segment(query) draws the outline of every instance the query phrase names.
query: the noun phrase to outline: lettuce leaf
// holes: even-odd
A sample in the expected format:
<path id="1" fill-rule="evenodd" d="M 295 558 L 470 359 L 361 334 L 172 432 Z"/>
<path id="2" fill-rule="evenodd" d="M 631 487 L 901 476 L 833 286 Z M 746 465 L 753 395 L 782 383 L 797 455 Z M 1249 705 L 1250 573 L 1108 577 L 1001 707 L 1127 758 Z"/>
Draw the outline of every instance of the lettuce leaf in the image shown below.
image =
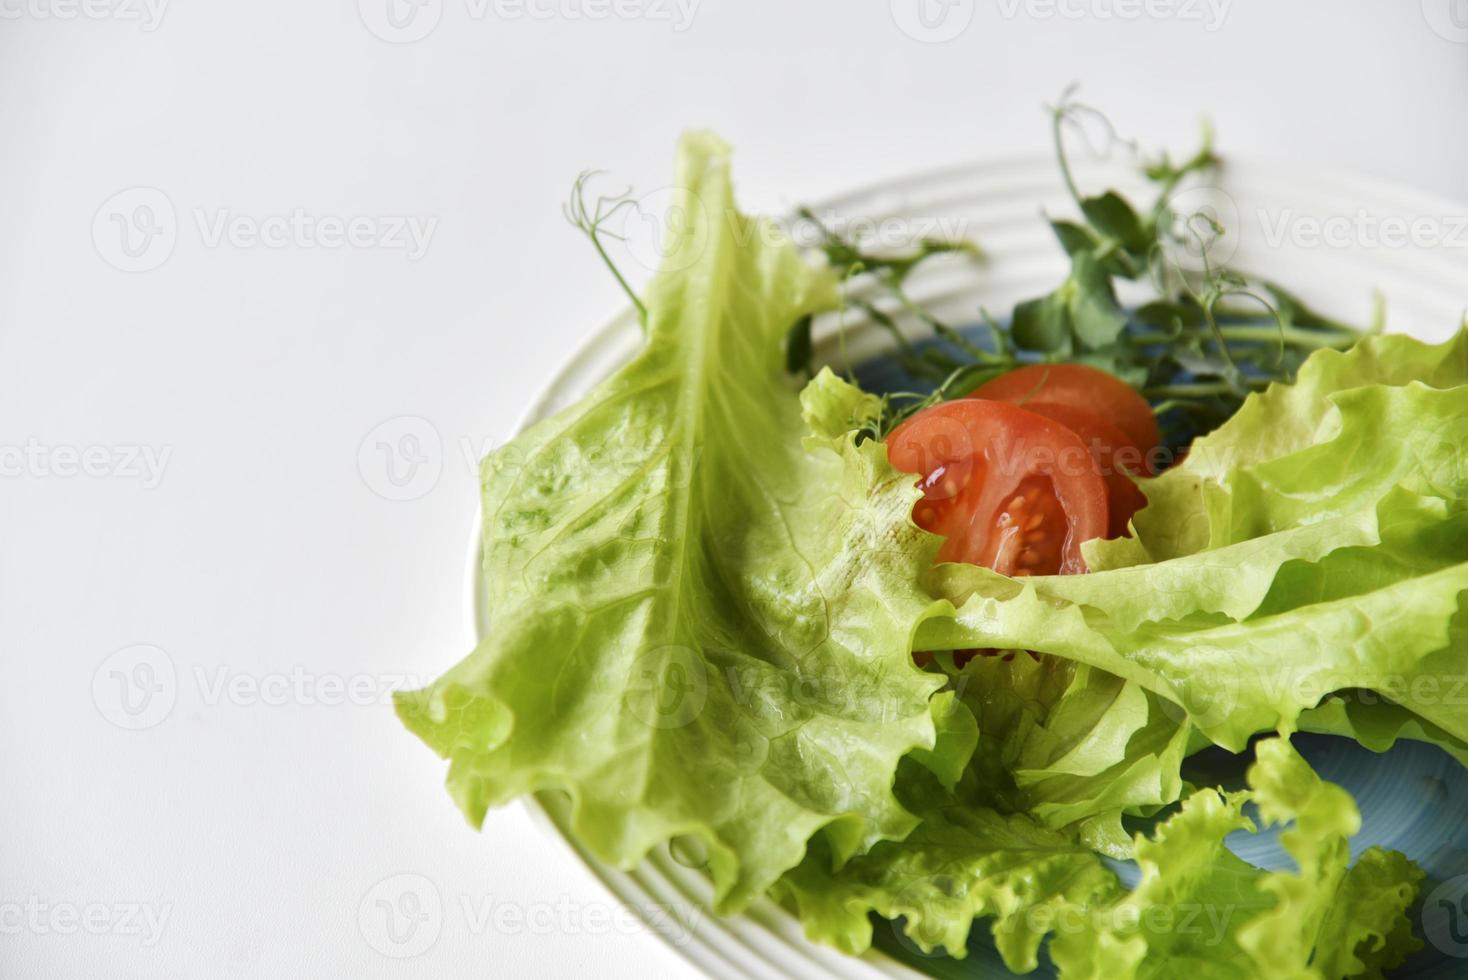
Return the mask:
<path id="1" fill-rule="evenodd" d="M 1119 829 L 1122 813 L 1145 814 L 1178 799 L 1184 788 L 1179 772 L 1192 732 L 1181 713 L 1140 686 L 1092 667 L 1055 657 L 1016 654 L 976 657 L 954 677 L 954 686 L 979 722 L 983 750 L 973 762 L 981 802 L 1006 814 L 1023 813 L 1049 829 L 1069 829 L 1094 849 L 1120 858 L 1130 854 L 1130 838 Z"/>
<path id="2" fill-rule="evenodd" d="M 1371 847 L 1349 868 L 1349 839 L 1360 829 L 1359 813 L 1347 792 L 1320 779 L 1284 738 L 1258 741 L 1247 792 L 1198 791 L 1149 838 L 1139 837 L 1135 850 L 1142 877 L 1132 891 L 1109 906 L 1084 912 L 1085 927 L 1058 931 L 1050 950 L 1064 980 L 1135 980 L 1172 977 L 1237 978 L 1267 977 L 1310 980 L 1379 975 L 1418 948 L 1407 914 L 1423 873 L 1399 854 Z M 1225 840 L 1232 832 L 1256 830 L 1243 807 L 1254 803 L 1264 823 L 1288 823 L 1281 840 L 1296 865 L 1294 870 L 1264 871 L 1251 866 L 1229 851 Z"/>
<path id="3" fill-rule="evenodd" d="M 1299 720 L 1299 731 L 1347 737 L 1375 752 L 1386 752 L 1401 738 L 1433 744 L 1444 750 L 1463 766 L 1468 767 L 1468 744 L 1406 708 L 1372 692 L 1348 691 L 1330 695 L 1315 708 L 1303 712 Z M 1439 695 L 1461 703 L 1463 691 L 1468 691 L 1468 678 L 1459 672 L 1446 686 L 1438 685 Z M 1434 680 L 1436 675 L 1424 670 L 1419 675 Z M 1406 683 L 1402 688 L 1410 698 L 1411 685 Z M 1453 697 L 1452 688 L 1459 688 L 1459 696 Z"/>
<path id="4" fill-rule="evenodd" d="M 918 640 L 924 648 L 1022 647 L 1077 660 L 1131 681 L 1183 708 L 1191 723 L 1216 743 L 1237 752 L 1256 732 L 1291 729 L 1329 693 L 1347 689 L 1373 690 L 1396 700 L 1403 681 L 1449 682 L 1468 665 L 1468 648 L 1453 625 L 1468 583 L 1468 453 L 1468 332 L 1442 345 L 1427 345 L 1405 337 L 1373 337 L 1346 354 L 1323 350 L 1306 362 L 1297 386 L 1273 386 L 1195 448 L 1182 465 L 1148 483 L 1149 505 L 1137 515 L 1135 540 L 1094 543 L 1088 554 L 1102 569 L 1085 576 L 1045 577 L 1016 582 L 975 566 L 943 566 L 935 577 L 938 591 L 962 608 L 955 617 L 927 623 Z M 1468 740 L 1468 702 L 1403 705 L 1458 740 Z"/>
<path id="5" fill-rule="evenodd" d="M 1350 353 L 1312 357 L 1295 387 L 1274 386 L 1196 448 L 1184 464 L 1148 485 L 1149 505 L 1134 520 L 1134 540 L 1091 543 L 1092 575 L 1013 580 L 974 566 L 940 565 L 933 582 L 960 611 L 923 624 L 917 642 L 924 649 L 1009 648 L 1041 651 L 1162 699 L 1178 750 L 1136 754 L 1150 775 L 1176 776 L 1190 728 L 1232 751 L 1243 751 L 1255 733 L 1302 728 L 1352 735 L 1380 751 L 1400 736 L 1435 742 L 1462 758 L 1468 739 L 1468 699 L 1452 696 L 1468 675 L 1468 482 L 1468 333 L 1435 347 L 1404 338 L 1375 338 Z M 1349 869 L 1349 839 L 1360 827 L 1356 808 L 1345 791 L 1320 781 L 1283 738 L 1258 742 L 1248 792 L 1196 791 L 1152 839 L 1137 838 L 1132 850 L 1143 871 L 1138 888 L 1108 908 L 1086 910 L 1088 927 L 1058 931 L 1050 951 L 1063 977 L 1296 977 L 1379 976 L 1418 946 L 1405 914 L 1423 874 L 1402 855 L 1371 848 Z M 1238 859 L 1224 844 L 1229 833 L 1253 827 L 1242 808 L 1251 802 L 1266 823 L 1288 823 L 1282 840 L 1296 865 L 1293 871 L 1261 872 Z M 1139 811 L 1135 805 L 1100 811 L 1081 827 L 1094 847 L 1116 838 L 1116 814 Z M 1080 754 L 1082 786 L 1097 784 L 1112 756 Z M 1219 916 L 1213 932 L 1179 930 L 1176 915 L 1188 911 Z M 1006 720 L 1007 738 L 1045 742 Z M 1028 813 L 1047 813 L 1047 803 L 1031 796 Z M 1058 777 L 1041 769 L 1037 786 Z"/>
<path id="6" fill-rule="evenodd" d="M 931 776 L 908 764 L 901 772 L 898 785 L 905 802 L 923 817 L 918 829 L 901 842 L 883 842 L 837 869 L 818 849 L 782 880 L 774 892 L 799 914 L 808 937 L 854 954 L 864 952 L 872 943 L 871 911 L 889 919 L 902 919 L 903 934 L 926 953 L 944 947 L 952 956 L 964 958 L 971 928 L 977 918 L 993 917 L 992 933 L 1008 967 L 1022 973 L 1036 968 L 1039 948 L 1062 910 L 1111 901 L 1122 892 L 1115 876 L 1088 847 L 1063 834 L 1042 827 L 1023 814 L 1003 814 L 976 801 L 971 785 L 953 795 L 940 790 Z"/>
<path id="7" fill-rule="evenodd" d="M 1256 744 L 1257 761 L 1249 773 L 1255 803 L 1264 824 L 1291 823 L 1280 839 L 1297 866 L 1297 872 L 1272 872 L 1261 877 L 1259 888 L 1275 897 L 1275 905 L 1240 929 L 1239 942 L 1260 969 L 1272 969 L 1280 977 L 1320 978 L 1379 975 L 1381 970 L 1397 965 L 1422 944 L 1412 936 L 1406 915 L 1424 873 L 1399 853 L 1372 847 L 1363 853 L 1356 866 L 1348 869 L 1350 837 L 1360 830 L 1360 815 L 1352 799 L 1343 789 L 1320 779 L 1284 739 L 1269 739 Z"/>
<path id="8" fill-rule="evenodd" d="M 1439 690 L 1451 687 L 1450 675 L 1463 675 L 1468 652 L 1453 626 L 1468 579 L 1468 560 L 1446 563 L 1441 549 L 1419 550 L 1415 561 L 1399 567 L 1390 560 L 1403 552 L 1391 538 L 1375 549 L 1346 549 L 1338 561 L 1312 566 L 1331 584 L 1329 591 L 1309 575 L 1310 563 L 1291 567 L 1279 594 L 1266 593 L 1258 613 L 1237 621 L 1205 615 L 1138 624 L 1130 615 L 1113 624 L 1102 596 L 1091 595 L 1092 604 L 1065 601 L 1068 584 L 1038 578 L 1025 584 L 973 566 L 949 574 L 948 596 L 962 605 L 956 616 L 925 623 L 917 640 L 924 649 L 987 647 L 1033 649 L 1086 663 L 1135 682 L 1180 706 L 1194 725 L 1217 744 L 1238 752 L 1255 733 L 1294 726 L 1301 712 L 1315 707 L 1327 693 L 1357 687 L 1391 695 L 1427 669 L 1444 674 Z M 1465 549 L 1462 516 L 1439 501 L 1398 491 L 1382 502 L 1393 528 L 1410 537 L 1437 533 L 1446 548 Z M 1467 706 L 1463 701 L 1422 707 L 1434 723 L 1464 738 Z M 1170 562 L 1126 570 L 1126 574 L 1165 580 Z M 962 577 L 967 594 L 952 587 Z M 1402 574 L 1384 577 L 1387 568 L 1398 568 Z"/>
<path id="9" fill-rule="evenodd" d="M 484 568 L 492 630 L 475 651 L 431 686 L 397 699 L 402 721 L 449 762 L 448 789 L 473 824 L 480 824 L 487 808 L 524 793 L 555 789 L 570 795 L 573 832 L 601 860 L 628 867 L 658 843 L 684 835 L 704 841 L 721 910 L 738 910 L 800 861 L 815 834 L 836 865 L 884 840 L 905 838 L 917 823 L 891 790 L 899 759 L 916 749 L 939 771 L 955 775 L 966 758 L 961 716 L 939 711 L 945 736 L 940 745 L 931 696 L 943 680 L 916 668 L 909 653 L 917 623 L 940 608 L 918 582 L 938 543 L 908 520 L 917 492 L 910 477 L 891 470 L 880 443 L 857 444 L 845 422 L 866 404 L 860 392 L 825 373 L 806 397 L 806 416 L 783 374 L 782 341 L 793 322 L 837 303 L 837 284 L 828 269 L 812 266 L 775 226 L 734 210 L 726 146 L 710 135 L 692 135 L 680 146 L 674 251 L 645 294 L 648 334 L 642 353 L 578 403 L 522 433 L 483 462 Z"/>
<path id="10" fill-rule="evenodd" d="M 1315 457 L 1296 457 L 1296 464 L 1274 469 L 1320 509 L 1304 511 L 1307 523 L 1316 523 L 1338 512 L 1336 488 L 1309 467 L 1311 463 L 1339 464 L 1347 477 L 1383 478 L 1385 470 L 1368 459 L 1359 467 L 1352 465 L 1348 451 L 1363 445 L 1371 456 L 1393 453 L 1392 433 L 1422 441 L 1410 424 L 1383 431 L 1372 424 L 1369 405 L 1342 396 L 1355 389 L 1375 389 L 1365 397 L 1380 399 L 1382 390 L 1414 385 L 1442 390 L 1444 406 L 1462 408 L 1468 395 L 1461 386 L 1468 384 L 1468 333 L 1466 329 L 1440 345 L 1426 344 L 1401 334 L 1367 337 L 1347 351 L 1321 350 L 1311 355 L 1301 367 L 1293 384 L 1276 384 L 1246 399 L 1238 412 L 1215 431 L 1194 441 L 1184 462 L 1143 484 L 1149 503 L 1133 520 L 1135 537 L 1090 543 L 1086 551 L 1089 568 L 1100 570 L 1191 555 L 1226 542 L 1244 539 L 1236 532 L 1215 526 L 1216 507 L 1230 496 L 1233 478 L 1253 468 L 1336 440 L 1350 417 L 1357 419 L 1358 433 Z M 1435 466 L 1452 463 L 1442 455 L 1453 445 L 1434 439 Z M 1457 427 L 1464 424 L 1461 410 L 1448 421 Z"/>
<path id="11" fill-rule="evenodd" d="M 903 842 L 883 842 L 836 870 L 819 851 L 786 875 L 774 892 L 802 917 L 808 937 L 856 954 L 868 949 L 874 932 L 870 912 L 899 922 L 904 936 L 925 953 L 941 948 L 963 958 L 974 920 L 990 917 L 993 940 L 1009 969 L 1022 973 L 1035 969 L 1044 939 L 1062 980 L 1152 980 L 1185 976 L 1239 980 L 1261 976 L 1324 980 L 1353 976 L 1376 977 L 1418 948 L 1407 915 L 1423 873 L 1398 853 L 1369 847 L 1351 867 L 1349 842 L 1361 823 L 1354 803 L 1341 788 L 1320 779 L 1284 738 L 1258 741 L 1247 790 L 1228 793 L 1209 788 L 1193 792 L 1177 812 L 1134 841 L 1140 881 L 1128 892 L 1091 850 L 1065 834 L 1041 827 L 1023 814 L 1002 814 L 977 802 L 971 782 L 951 794 L 909 762 L 899 773 L 899 792 L 924 822 Z M 1286 824 L 1282 840 L 1296 867 L 1278 872 L 1256 868 L 1236 856 L 1226 844 L 1230 834 L 1257 830 L 1244 807 L 1256 805 L 1262 822 Z"/>

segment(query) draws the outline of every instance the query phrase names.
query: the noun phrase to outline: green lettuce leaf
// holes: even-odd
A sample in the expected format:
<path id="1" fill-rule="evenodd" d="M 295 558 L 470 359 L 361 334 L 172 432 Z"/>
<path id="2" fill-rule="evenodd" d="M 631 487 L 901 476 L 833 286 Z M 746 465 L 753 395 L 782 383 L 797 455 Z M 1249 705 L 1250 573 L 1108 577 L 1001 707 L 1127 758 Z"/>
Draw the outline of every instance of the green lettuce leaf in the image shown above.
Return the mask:
<path id="1" fill-rule="evenodd" d="M 1348 691 L 1330 695 L 1314 708 L 1302 713 L 1298 722 L 1300 731 L 1346 737 L 1375 752 L 1386 752 L 1401 738 L 1437 745 L 1462 765 L 1468 768 L 1468 743 L 1402 706 L 1374 692 Z M 1450 679 L 1437 685 L 1438 696 L 1462 706 L 1468 696 L 1468 676 L 1459 672 Z M 1439 680 L 1432 672 L 1419 670 L 1419 676 Z M 1412 697 L 1409 683 L 1402 686 L 1406 697 Z"/>
<path id="2" fill-rule="evenodd" d="M 1120 858 L 1130 854 L 1130 836 L 1120 831 L 1122 813 L 1145 814 L 1178 799 L 1184 788 L 1179 772 L 1191 732 L 1182 713 L 1137 685 L 1093 667 L 1060 658 L 1019 653 L 1002 656 L 977 656 L 955 676 L 954 685 L 979 722 L 983 750 L 973 762 L 981 802 L 1006 814 L 1023 813 L 1050 829 L 1070 828 L 1092 848 Z"/>
<path id="3" fill-rule="evenodd" d="M 1257 760 L 1249 774 L 1254 800 L 1264 824 L 1291 823 L 1280 839 L 1297 865 L 1297 873 L 1276 872 L 1263 875 L 1258 886 L 1276 899 L 1272 908 L 1248 922 L 1239 932 L 1239 942 L 1261 968 L 1270 967 L 1282 977 L 1313 978 L 1355 976 L 1367 969 L 1367 962 L 1355 954 L 1361 945 L 1371 954 L 1373 969 L 1394 966 L 1421 945 L 1407 933 L 1402 939 L 1400 925 L 1424 874 L 1401 855 L 1376 848 L 1368 849 L 1356 867 L 1348 870 L 1350 837 L 1360 830 L 1360 813 L 1344 789 L 1321 780 L 1284 739 L 1269 739 L 1256 744 Z"/>
<path id="4" fill-rule="evenodd" d="M 1344 690 L 1304 714 L 1299 722 L 1302 729 L 1345 735 L 1376 751 L 1385 751 L 1399 736 L 1435 744 L 1468 765 L 1468 606 L 1459 595 L 1459 606 L 1446 624 L 1446 643 L 1404 669 L 1395 670 L 1388 664 L 1363 664 L 1337 685 Z M 1460 567 L 1468 548 L 1468 501 L 1398 496 L 1394 517 L 1383 527 L 1382 542 L 1378 547 L 1344 547 L 1313 563 L 1297 562 L 1284 566 L 1257 614 L 1268 615 L 1311 601 L 1344 602 L 1382 589 L 1426 581 L 1429 574 Z"/>
<path id="5" fill-rule="evenodd" d="M 675 249 L 645 295 L 648 335 L 642 352 L 578 403 L 522 433 L 483 462 L 484 572 L 492 629 L 476 650 L 431 686 L 397 699 L 403 722 L 449 762 L 448 789 L 474 825 L 490 807 L 525 793 L 559 789 L 570 796 L 572 830 L 596 857 L 626 867 L 664 840 L 685 835 L 704 841 L 721 910 L 738 910 L 800 861 L 815 834 L 835 865 L 885 839 L 905 838 L 918 822 L 891 790 L 898 761 L 917 749 L 937 772 L 955 775 L 966 752 L 961 717 L 929 702 L 943 678 L 919 670 L 909 656 L 917 623 L 940 608 L 918 583 L 938 543 L 908 520 L 917 492 L 910 477 L 892 471 L 878 442 L 858 445 L 848 429 L 865 396 L 826 372 L 806 394 L 806 416 L 783 374 L 782 342 L 793 322 L 837 303 L 837 284 L 828 269 L 813 267 L 775 226 L 734 210 L 726 146 L 710 135 L 693 135 L 680 145 Z"/>
<path id="6" fill-rule="evenodd" d="M 1359 976 L 1378 977 L 1421 945 L 1412 938 L 1408 912 L 1423 873 L 1399 854 L 1371 847 L 1350 867 L 1349 841 L 1361 824 L 1355 804 L 1343 789 L 1320 779 L 1284 738 L 1256 742 L 1256 761 L 1248 773 L 1250 790 L 1227 794 L 1209 788 L 1197 792 L 1149 838 L 1139 837 L 1134 851 L 1142 874 L 1135 889 L 1108 907 L 1084 912 L 1085 927 L 1058 931 L 1049 949 L 1063 980 L 1147 980 L 1178 977 L 1322 980 Z M 1255 831 L 1244 810 L 1245 803 L 1254 803 L 1264 824 L 1288 824 L 1280 840 L 1297 867 L 1286 871 L 1262 871 L 1244 862 L 1226 847 L 1226 837 L 1236 831 Z"/>
<path id="7" fill-rule="evenodd" d="M 993 917 L 992 931 L 997 947 L 1010 969 L 1026 973 L 1037 966 L 1039 948 L 1063 910 L 1111 901 L 1122 891 L 1114 875 L 1088 847 L 1063 834 L 1042 827 L 1023 814 L 1002 814 L 975 801 L 973 786 L 960 788 L 957 795 L 942 791 L 932 776 L 909 763 L 901 770 L 898 785 L 905 803 L 923 816 L 920 826 L 903 841 L 882 842 L 835 871 L 827 855 L 816 849 L 781 881 L 774 893 L 798 912 L 808 937 L 856 955 L 872 944 L 872 911 L 888 919 L 902 919 L 903 934 L 926 953 L 942 947 L 955 957 L 965 957 L 969 934 L 976 918 Z"/>
<path id="8" fill-rule="evenodd" d="M 1350 353 L 1320 352 L 1305 363 L 1299 386 L 1273 386 L 1197 447 L 1180 467 L 1150 482 L 1148 507 L 1138 514 L 1136 541 L 1101 543 L 1090 550 L 1103 569 L 1084 576 L 1039 577 L 1019 582 L 975 566 L 943 565 L 934 575 L 937 591 L 961 607 L 956 617 L 928 622 L 917 641 L 923 648 L 1020 647 L 1079 661 L 1128 680 L 1182 708 L 1193 725 L 1216 744 L 1238 751 L 1254 733 L 1295 728 L 1301 715 L 1336 690 L 1361 689 L 1379 692 L 1461 741 L 1468 741 L 1468 700 L 1403 702 L 1402 684 L 1449 685 L 1468 668 L 1468 647 L 1454 625 L 1468 581 L 1468 453 L 1468 378 L 1464 377 L 1468 333 L 1436 347 L 1400 337 L 1375 337 Z M 1271 412 L 1294 412 L 1299 418 L 1276 422 Z"/>
<path id="9" fill-rule="evenodd" d="M 1138 837 L 1134 850 L 1141 876 L 1135 888 L 1112 904 L 1071 915 L 1080 924 L 1057 935 L 1049 950 L 1063 978 L 1119 980 L 1189 976 L 1242 978 L 1250 975 L 1250 961 L 1235 941 L 1236 920 L 1269 908 L 1269 898 L 1259 889 L 1259 871 L 1234 855 L 1225 845 L 1225 837 L 1237 830 L 1253 830 L 1253 825 L 1242 812 L 1248 793 L 1225 794 L 1208 788 L 1191 794 L 1179 812 L 1157 828 L 1152 838 Z"/>
<path id="10" fill-rule="evenodd" d="M 1122 893 L 1113 873 L 1099 860 L 1097 852 L 1129 857 L 1133 841 L 1122 829 L 1122 813 L 1150 813 L 1177 799 L 1185 787 L 1178 773 L 1191 731 L 1182 716 L 1136 685 L 1090 667 L 1061 659 L 1018 654 L 977 656 L 952 674 L 952 689 L 935 697 L 935 714 L 967 705 L 964 732 L 978 719 L 978 747 L 957 783 L 915 753 L 899 769 L 897 795 L 923 822 L 903 841 L 882 842 L 838 869 L 816 842 L 806 860 L 783 878 L 776 891 L 800 916 L 810 937 L 856 954 L 872 943 L 871 912 L 902 922 L 894 926 L 907 941 L 928 954 L 940 949 L 962 958 L 974 920 L 990 916 L 995 945 L 1012 970 L 1033 970 L 1044 938 L 1059 928 L 1070 927 L 1076 910 L 1109 903 Z"/>
<path id="11" fill-rule="evenodd" d="M 1294 726 L 1301 711 L 1315 707 L 1326 694 L 1345 688 L 1377 688 L 1394 678 L 1411 676 L 1425 658 L 1448 647 L 1461 593 L 1468 588 L 1468 561 L 1350 597 L 1312 603 L 1239 623 L 1201 618 L 1118 629 L 1091 609 L 1042 596 L 1035 585 L 1018 583 L 993 573 L 973 575 L 974 591 L 954 617 L 931 620 L 920 629 L 918 644 L 925 649 L 985 647 L 1033 649 L 1086 663 L 1135 682 L 1182 707 L 1189 721 L 1218 745 L 1239 752 L 1254 733 Z M 1452 653 L 1461 666 L 1463 650 Z"/>
<path id="12" fill-rule="evenodd" d="M 979 741 L 979 728 L 971 709 L 952 691 L 943 691 L 933 697 L 931 704 L 936 737 L 933 749 L 919 748 L 912 751 L 909 757 L 932 772 L 944 786 L 951 789 L 962 779 Z"/>
<path id="13" fill-rule="evenodd" d="M 1468 331 L 1461 331 L 1450 340 L 1433 346 L 1400 334 L 1367 337 L 1347 351 L 1321 350 L 1311 355 L 1302 366 L 1293 385 L 1277 384 L 1247 398 L 1237 413 L 1215 431 L 1194 441 L 1184 462 L 1142 484 L 1150 503 L 1134 517 L 1135 537 L 1090 543 L 1085 551 L 1090 569 L 1101 570 L 1189 555 L 1242 538 L 1236 529 L 1215 527 L 1215 513 L 1237 473 L 1335 441 L 1352 414 L 1360 426 L 1358 434 L 1313 457 L 1297 457 L 1298 465 L 1272 471 L 1286 480 L 1294 500 L 1302 491 L 1318 510 L 1304 509 L 1307 523 L 1317 523 L 1337 512 L 1335 488 L 1309 465 L 1324 463 L 1331 472 L 1368 481 L 1386 478 L 1383 466 L 1354 466 L 1348 451 L 1364 446 L 1370 456 L 1394 453 L 1390 432 L 1413 438 L 1413 445 L 1422 445 L 1424 436 L 1410 424 L 1386 432 L 1371 425 L 1373 405 L 1342 397 L 1353 389 L 1378 388 L 1367 398 L 1382 399 L 1380 390 L 1416 384 L 1444 391 L 1444 406 L 1462 408 L 1468 395 L 1461 386 L 1468 384 Z M 1437 468 L 1454 463 L 1441 452 L 1451 446 L 1434 438 L 1427 445 L 1438 452 L 1430 462 Z M 1461 410 L 1447 420 L 1461 436 Z M 1366 463 L 1392 462 L 1373 458 Z"/>
<path id="14" fill-rule="evenodd" d="M 1066 834 L 1043 828 L 1024 814 L 1003 814 L 980 803 L 972 779 L 951 793 L 909 761 L 900 771 L 898 789 L 905 803 L 922 816 L 922 825 L 904 841 L 883 842 L 835 871 L 828 855 L 816 849 L 774 889 L 801 917 L 809 937 L 855 954 L 867 950 L 874 934 L 871 913 L 895 921 L 909 942 L 926 952 L 941 948 L 962 959 L 975 919 L 990 918 L 994 943 L 1010 970 L 1023 973 L 1035 969 L 1044 940 L 1063 980 L 1163 980 L 1183 976 L 1240 980 L 1263 976 L 1323 980 L 1354 976 L 1376 977 L 1418 948 L 1407 915 L 1423 873 L 1397 852 L 1368 848 L 1351 867 L 1349 840 L 1359 829 L 1359 815 L 1348 793 L 1318 777 L 1285 739 L 1275 738 L 1257 742 L 1247 790 L 1228 793 L 1209 788 L 1196 791 L 1149 836 L 1138 834 L 1133 849 L 1141 876 L 1127 892 L 1088 847 Z M 1230 834 L 1257 829 L 1244 810 L 1254 803 L 1264 824 L 1285 823 L 1282 841 L 1296 867 L 1276 872 L 1256 868 L 1236 856 L 1226 844 Z"/>

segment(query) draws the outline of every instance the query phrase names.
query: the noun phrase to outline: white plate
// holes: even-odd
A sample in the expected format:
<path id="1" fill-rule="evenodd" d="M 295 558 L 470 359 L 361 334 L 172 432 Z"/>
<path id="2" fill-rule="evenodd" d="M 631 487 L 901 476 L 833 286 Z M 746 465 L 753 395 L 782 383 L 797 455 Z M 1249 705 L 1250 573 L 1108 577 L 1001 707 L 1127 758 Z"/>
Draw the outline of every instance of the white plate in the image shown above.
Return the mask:
<path id="1" fill-rule="evenodd" d="M 1364 325 L 1371 317 L 1376 289 L 1388 299 L 1388 330 L 1441 340 L 1457 329 L 1468 303 L 1468 207 L 1367 179 L 1231 160 L 1214 187 L 1197 196 L 1214 207 L 1231 233 L 1240 230 L 1230 265 L 1285 285 L 1325 313 Z M 958 324 L 974 322 L 979 306 L 1005 315 L 1015 302 L 1045 293 L 1062 279 L 1068 265 L 1042 216 L 1069 217 L 1074 213 L 1051 157 L 976 164 L 866 188 L 814 207 L 817 214 L 843 221 L 897 222 L 889 227 L 921 231 L 939 221 L 980 243 L 990 260 L 976 273 L 971 266 L 939 268 L 911 284 L 915 297 Z M 566 833 L 555 798 L 540 797 L 526 803 L 548 833 L 581 859 L 619 900 L 637 909 L 655 906 L 702 908 L 694 930 L 661 930 L 681 955 L 714 977 L 783 976 L 810 978 L 916 977 L 923 975 L 876 950 L 856 959 L 806 941 L 795 918 L 765 899 L 737 918 L 715 918 L 710 909 L 712 889 L 705 876 L 678 863 L 664 846 L 631 872 L 618 870 L 598 862 Z M 642 343 L 636 321 L 629 310 L 594 335 L 561 370 L 521 421 L 521 429 L 574 402 L 631 357 Z M 1139 204 L 1152 200 L 1146 184 L 1129 165 L 1102 162 L 1075 166 L 1077 180 L 1089 193 L 1117 187 Z M 477 521 L 467 568 L 470 629 L 474 645 L 489 628 L 481 584 L 480 537 Z M 856 364 L 884 350 L 891 340 L 879 330 L 847 322 L 845 356 Z M 972 958 L 963 965 L 939 957 L 928 961 L 933 969 L 979 977 L 992 968 Z M 838 358 L 830 337 L 817 337 L 818 358 Z M 917 952 L 894 930 L 895 940 Z"/>

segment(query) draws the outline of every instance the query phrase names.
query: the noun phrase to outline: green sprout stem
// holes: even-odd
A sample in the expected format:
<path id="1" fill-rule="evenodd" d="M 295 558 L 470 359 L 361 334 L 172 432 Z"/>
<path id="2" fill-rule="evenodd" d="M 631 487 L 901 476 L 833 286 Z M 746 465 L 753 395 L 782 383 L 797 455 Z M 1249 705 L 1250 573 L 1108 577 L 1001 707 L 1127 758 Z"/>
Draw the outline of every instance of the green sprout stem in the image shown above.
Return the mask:
<path id="1" fill-rule="evenodd" d="M 1219 325 L 1218 332 L 1225 341 L 1231 343 L 1273 343 L 1279 341 L 1282 334 L 1286 344 L 1310 350 L 1327 348 L 1344 349 L 1355 343 L 1359 336 L 1352 334 L 1332 332 L 1279 325 L 1271 318 L 1269 326 L 1237 325 Z M 1162 331 L 1135 331 L 1128 336 L 1131 341 L 1140 345 L 1170 344 L 1179 340 L 1178 335 Z M 1234 314 L 1221 314 L 1225 319 L 1233 319 Z"/>
<path id="2" fill-rule="evenodd" d="M 586 197 L 588 183 L 598 175 L 598 171 L 583 171 L 575 180 L 570 198 L 563 207 L 563 213 L 569 222 L 588 237 L 598 255 L 637 310 L 641 327 L 645 335 L 648 328 L 648 314 L 645 306 L 607 251 L 602 240 L 604 236 L 622 241 L 621 237 L 603 227 L 621 210 L 628 207 L 636 208 L 637 202 L 631 195 L 630 189 L 620 194 L 598 196 L 594 207 L 588 207 Z"/>

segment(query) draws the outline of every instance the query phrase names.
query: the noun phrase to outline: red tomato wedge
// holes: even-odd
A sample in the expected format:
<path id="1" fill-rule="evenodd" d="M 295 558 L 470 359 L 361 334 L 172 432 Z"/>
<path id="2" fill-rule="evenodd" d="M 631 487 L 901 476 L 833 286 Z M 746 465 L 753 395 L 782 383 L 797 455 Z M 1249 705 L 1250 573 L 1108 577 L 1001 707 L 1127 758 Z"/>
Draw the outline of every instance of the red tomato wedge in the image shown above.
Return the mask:
<path id="1" fill-rule="evenodd" d="M 1012 403 L 1027 408 L 1032 404 L 1060 405 L 1082 410 L 1110 422 L 1143 454 L 1142 475 L 1153 475 L 1153 460 L 1148 458 L 1160 442 L 1159 430 L 1151 406 L 1136 390 L 1118 378 L 1104 371 L 1083 365 L 1062 363 L 1030 365 L 1008 372 L 988 382 L 971 392 L 969 397 Z"/>
<path id="2" fill-rule="evenodd" d="M 1092 412 L 1062 404 L 1026 402 L 1024 409 L 1056 421 L 1077 435 L 1088 448 L 1094 465 L 1105 483 L 1108 494 L 1108 523 L 1107 538 L 1127 535 L 1130 518 L 1147 503 L 1146 496 L 1128 475 L 1128 471 L 1138 469 L 1148 447 L 1138 447 L 1116 426 Z"/>
<path id="3" fill-rule="evenodd" d="M 1074 574 L 1086 571 L 1080 543 L 1105 534 L 1108 526 L 1107 489 L 1082 438 L 1052 419 L 1002 402 L 962 399 L 933 405 L 905 421 L 889 434 L 886 441 L 890 461 L 897 469 L 920 476 L 924 495 L 912 514 L 917 525 L 945 537 L 938 560 L 980 564 L 1006 575 Z"/>

